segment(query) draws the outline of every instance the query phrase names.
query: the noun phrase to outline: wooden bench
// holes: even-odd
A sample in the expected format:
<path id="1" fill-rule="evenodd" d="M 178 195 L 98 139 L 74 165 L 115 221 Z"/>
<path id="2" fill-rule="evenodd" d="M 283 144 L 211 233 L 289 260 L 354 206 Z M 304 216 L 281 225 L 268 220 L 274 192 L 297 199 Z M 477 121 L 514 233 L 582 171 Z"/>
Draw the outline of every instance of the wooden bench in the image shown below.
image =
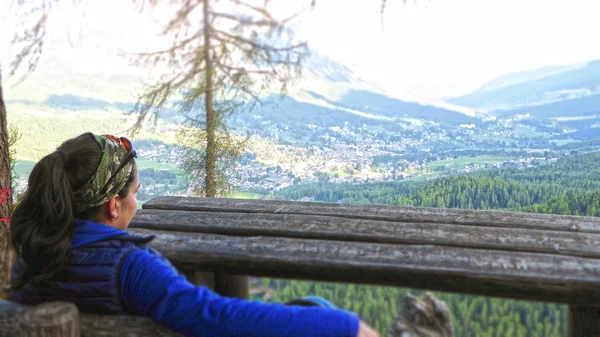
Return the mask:
<path id="1" fill-rule="evenodd" d="M 153 322 L 148 318 L 138 316 L 81 314 L 71 303 L 63 303 L 51 302 L 49 308 L 42 305 L 35 307 L 28 307 L 5 301 L 0 301 L 0 337 L 12 337 L 20 335 L 24 337 L 77 337 L 81 336 L 88 337 L 174 337 L 181 336 L 161 327 Z M 46 327 L 43 334 L 30 327 Z M 78 330 L 68 325 L 72 322 L 79 322 Z M 29 317 L 24 317 L 24 312 L 35 313 Z M 73 310 L 67 306 L 64 304 L 71 304 Z M 56 331 L 56 335 L 47 333 Z M 23 325 L 28 328 L 24 330 Z M 69 312 L 64 312 L 66 308 Z M 62 328 L 57 329 L 58 325 Z"/>
<path id="2" fill-rule="evenodd" d="M 489 211 L 417 208 L 388 206 L 182 197 L 160 197 L 145 203 L 131 223 L 130 232 L 134 234 L 153 234 L 157 236 L 151 245 L 161 252 L 179 268 L 188 273 L 199 271 L 233 275 L 247 275 L 386 285 L 569 304 L 569 336 L 600 336 L 600 218 Z M 230 279 L 215 279 L 217 289 L 232 292 Z"/>

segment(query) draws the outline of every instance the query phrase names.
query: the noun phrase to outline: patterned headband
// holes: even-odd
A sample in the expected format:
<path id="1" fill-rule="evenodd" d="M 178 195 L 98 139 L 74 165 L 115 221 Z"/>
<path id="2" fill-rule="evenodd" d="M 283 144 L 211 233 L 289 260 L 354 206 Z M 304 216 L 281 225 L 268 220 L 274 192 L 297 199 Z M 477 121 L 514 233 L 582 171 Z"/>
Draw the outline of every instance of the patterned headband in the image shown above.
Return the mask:
<path id="1" fill-rule="evenodd" d="M 131 143 L 128 139 L 123 137 L 119 138 L 108 135 L 92 135 L 100 146 L 102 151 L 102 157 L 94 175 L 82 186 L 78 190 L 74 192 L 74 212 L 81 212 L 91 208 L 99 206 L 107 202 L 124 188 L 133 170 L 133 159 L 136 155 Z"/>

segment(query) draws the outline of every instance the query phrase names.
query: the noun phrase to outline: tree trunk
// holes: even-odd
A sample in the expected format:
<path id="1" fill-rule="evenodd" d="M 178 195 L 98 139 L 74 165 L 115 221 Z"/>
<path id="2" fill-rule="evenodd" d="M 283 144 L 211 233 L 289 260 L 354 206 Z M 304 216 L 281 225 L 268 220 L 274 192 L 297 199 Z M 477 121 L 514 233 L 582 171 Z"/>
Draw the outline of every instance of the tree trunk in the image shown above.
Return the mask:
<path id="1" fill-rule="evenodd" d="M 213 67 L 210 50 L 211 46 L 211 27 L 209 13 L 209 0 L 204 0 L 204 58 L 206 63 L 205 88 L 205 101 L 207 136 L 206 156 L 205 167 L 206 173 L 205 180 L 207 197 L 216 197 L 216 180 L 215 176 L 216 156 L 215 131 L 215 117 L 213 107 Z"/>
<path id="2" fill-rule="evenodd" d="M 209 0 L 204 0 L 203 14 L 204 24 L 204 59 L 206 63 L 205 88 L 205 100 L 207 141 L 205 166 L 206 174 L 205 178 L 206 190 L 206 197 L 215 197 L 217 193 L 215 170 L 217 157 L 216 156 L 215 129 L 216 124 L 215 115 L 213 107 L 213 65 L 210 51 L 211 47 L 211 28 L 209 10 Z M 215 285 L 215 290 L 223 296 L 242 298 L 246 299 L 249 297 L 248 284 L 248 278 L 244 276 L 234 276 L 222 273 L 217 273 L 214 275 Z"/>
<path id="3" fill-rule="evenodd" d="M 11 171 L 9 155 L 9 140 L 7 122 L 7 113 L 3 97 L 2 84 L 2 73 L 0 68 L 0 194 L 0 286 L 0 298 L 4 298 L 6 294 L 6 288 L 9 283 L 9 277 L 13 258 L 13 254 L 10 243 L 9 223 L 12 206 L 11 175 Z"/>

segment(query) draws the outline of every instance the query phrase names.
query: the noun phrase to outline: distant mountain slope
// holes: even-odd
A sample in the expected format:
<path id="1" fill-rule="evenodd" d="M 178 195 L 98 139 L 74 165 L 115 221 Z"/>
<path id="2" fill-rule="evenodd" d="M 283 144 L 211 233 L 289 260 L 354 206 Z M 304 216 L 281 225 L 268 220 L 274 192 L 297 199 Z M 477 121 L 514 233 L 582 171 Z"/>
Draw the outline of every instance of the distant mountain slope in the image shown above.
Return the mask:
<path id="1" fill-rule="evenodd" d="M 549 66 L 532 70 L 507 74 L 499 77 L 481 86 L 477 91 L 491 91 L 518 84 L 533 81 L 572 70 L 578 69 L 585 66 L 586 62 L 582 64 L 571 65 Z"/>
<path id="2" fill-rule="evenodd" d="M 507 111 L 497 111 L 493 113 L 498 116 L 506 116 L 518 113 L 519 114 L 528 114 L 533 118 L 541 119 L 552 118 L 557 118 L 565 120 L 574 119 L 579 119 L 580 117 L 600 115 L 600 95 L 593 95 L 569 100 L 565 100 L 553 103 L 535 106 L 525 107 Z"/>
<path id="3" fill-rule="evenodd" d="M 418 119 L 437 123 L 449 126 L 456 126 L 460 124 L 473 123 L 478 123 L 480 120 L 457 111 L 446 109 L 431 105 L 405 101 L 374 92 L 365 90 L 351 90 L 342 95 L 337 101 L 330 100 L 323 96 L 313 92 L 309 93 L 314 97 L 322 100 L 336 107 L 350 109 L 359 111 L 376 116 L 382 116 L 394 119 Z"/>
<path id="4" fill-rule="evenodd" d="M 312 99 L 308 101 L 304 101 L 291 97 L 286 97 L 282 99 L 272 96 L 266 104 L 249 113 L 241 114 L 232 120 L 233 126 L 253 131 L 262 131 L 274 126 L 287 130 L 292 137 L 292 131 L 309 130 L 312 126 L 322 128 L 342 127 L 347 126 L 358 128 L 364 125 L 373 127 L 378 126 L 389 130 L 408 127 L 414 125 L 437 124 L 444 128 L 453 129 L 458 127 L 462 124 L 478 124 L 481 120 L 457 112 L 411 102 L 406 102 L 379 94 L 367 91 L 349 91 L 336 100 L 331 100 L 322 95 L 311 93 Z"/>
<path id="5" fill-rule="evenodd" d="M 514 110 L 504 111 L 496 111 L 492 112 L 501 120 L 506 119 L 517 119 L 526 118 L 521 122 L 533 124 L 539 123 L 554 128 L 556 132 L 563 132 L 569 134 L 571 138 L 584 141 L 587 140 L 600 139 L 600 95 L 591 95 L 578 98 L 560 101 L 552 103 L 534 106 L 521 107 Z"/>
<path id="6" fill-rule="evenodd" d="M 540 105 L 581 98 L 600 94 L 600 60 L 581 65 L 544 68 L 527 72 L 506 75 L 490 82 L 474 92 L 463 96 L 450 99 L 449 102 L 466 106 L 479 111 L 504 110 L 510 110 L 522 107 Z"/>
<path id="7" fill-rule="evenodd" d="M 473 111 L 452 106 L 440 102 L 410 101 L 411 95 L 400 92 L 393 94 L 385 91 L 380 84 L 362 80 L 350 68 L 323 55 L 312 53 L 303 70 L 303 77 L 296 85 L 290 88 L 289 95 L 282 100 L 268 92 L 264 92 L 264 100 L 268 103 L 249 113 L 239 113 L 234 122 L 236 127 L 259 132 L 272 125 L 290 129 L 307 129 L 309 124 L 322 128 L 343 127 L 346 122 L 355 128 L 364 125 L 388 128 L 409 127 L 413 125 L 438 125 L 442 127 L 455 128 L 462 124 L 476 124 L 480 120 L 471 116 Z M 63 113 L 94 111 L 119 112 L 131 111 L 136 98 L 135 94 L 139 89 L 139 81 L 134 70 L 120 74 L 82 73 L 66 64 L 58 57 L 47 59 L 45 68 L 34 74 L 28 81 L 8 92 L 6 96 L 9 103 L 27 107 Z M 166 122 L 178 122 L 178 111 L 174 108 L 168 108 L 160 114 L 161 119 Z M 289 130 L 289 138 L 294 138 L 293 130 Z M 28 94 L 35 91 L 35 95 Z"/>
<path id="8" fill-rule="evenodd" d="M 478 120 L 471 109 L 450 104 L 444 102 L 427 99 L 406 90 L 396 88 L 392 83 L 381 83 L 375 80 L 366 81 L 361 78 L 353 71 L 342 63 L 335 61 L 326 56 L 313 52 L 304 66 L 302 78 L 289 93 L 289 97 L 296 101 L 344 111 L 373 119 L 386 120 L 404 118 L 414 118 L 442 124 L 449 123 L 456 125 L 463 123 L 471 123 Z"/>

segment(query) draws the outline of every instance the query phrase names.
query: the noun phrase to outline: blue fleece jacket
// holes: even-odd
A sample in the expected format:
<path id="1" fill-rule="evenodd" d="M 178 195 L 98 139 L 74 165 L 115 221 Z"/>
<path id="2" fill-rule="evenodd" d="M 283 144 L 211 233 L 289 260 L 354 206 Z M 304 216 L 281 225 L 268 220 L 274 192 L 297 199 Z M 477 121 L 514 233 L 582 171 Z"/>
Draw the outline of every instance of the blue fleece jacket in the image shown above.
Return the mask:
<path id="1" fill-rule="evenodd" d="M 121 295 L 125 308 L 133 313 L 150 317 L 160 325 L 187 336 L 252 337 L 284 336 L 289 337 L 354 337 L 358 334 L 359 318 L 356 314 L 344 310 L 318 307 L 286 306 L 282 304 L 273 304 L 222 297 L 205 287 L 193 285 L 172 266 L 164 257 L 155 255 L 146 250 L 138 250 L 128 256 L 121 267 L 120 278 Z M 76 248 L 90 243 L 128 234 L 128 232 L 105 225 L 87 221 L 78 221 L 71 247 Z"/>

